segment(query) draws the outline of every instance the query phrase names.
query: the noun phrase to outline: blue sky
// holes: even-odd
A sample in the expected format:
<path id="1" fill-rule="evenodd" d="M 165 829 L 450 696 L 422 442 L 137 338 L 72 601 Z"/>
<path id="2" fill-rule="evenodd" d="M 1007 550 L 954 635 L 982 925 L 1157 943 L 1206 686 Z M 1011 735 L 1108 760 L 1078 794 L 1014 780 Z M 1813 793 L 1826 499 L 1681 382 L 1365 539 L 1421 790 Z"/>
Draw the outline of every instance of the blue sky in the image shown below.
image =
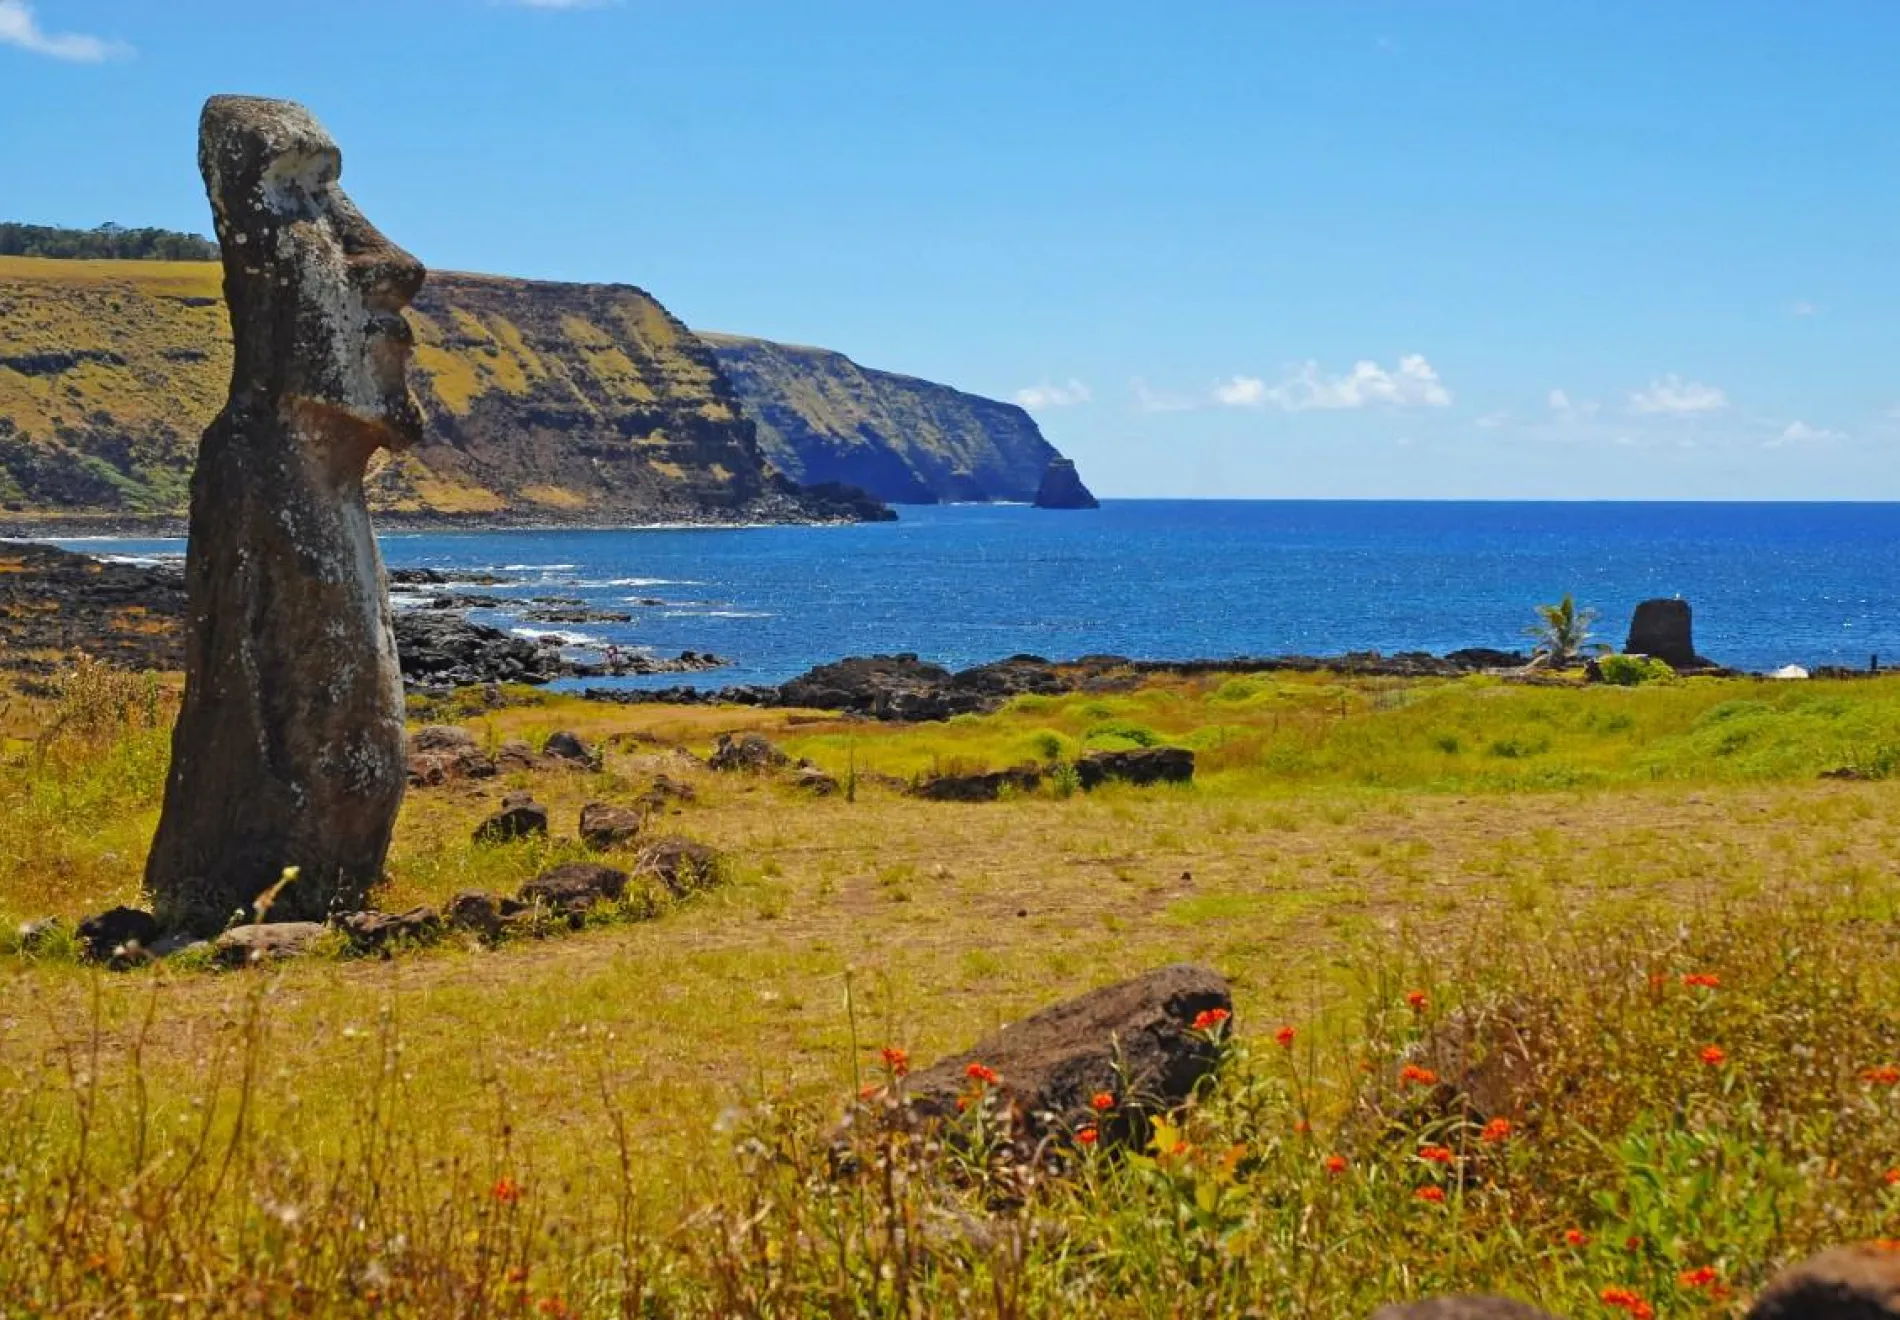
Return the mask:
<path id="1" fill-rule="evenodd" d="M 448 0 L 260 4 L 255 0 L 0 0 L 0 218 L 210 227 L 193 157 L 196 109 L 214 91 L 285 95 L 308 103 L 345 147 L 345 184 L 374 220 L 434 267 L 640 284 L 692 325 L 835 347 L 866 363 L 1023 401 L 1102 494 L 1273 497 L 1900 498 L 1900 5 L 1887 0 L 1769 3 L 1321 2 L 638 0 L 594 4 Z"/>

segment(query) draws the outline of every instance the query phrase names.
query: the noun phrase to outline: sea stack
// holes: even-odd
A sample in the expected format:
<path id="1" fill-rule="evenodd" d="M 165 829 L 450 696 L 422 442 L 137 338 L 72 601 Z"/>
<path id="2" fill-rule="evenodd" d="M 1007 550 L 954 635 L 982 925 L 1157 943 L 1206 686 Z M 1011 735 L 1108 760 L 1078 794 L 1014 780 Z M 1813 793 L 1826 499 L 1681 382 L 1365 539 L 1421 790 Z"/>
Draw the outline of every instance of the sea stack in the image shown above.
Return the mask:
<path id="1" fill-rule="evenodd" d="M 1081 480 L 1075 464 L 1071 459 L 1058 457 L 1050 461 L 1043 475 L 1034 504 L 1037 508 L 1072 510 L 1099 508 L 1099 503 Z"/>
<path id="2" fill-rule="evenodd" d="M 163 806 L 145 877 L 163 925 L 212 934 L 296 868 L 296 878 L 274 897 L 270 915 L 277 920 L 321 920 L 333 911 L 358 908 L 380 875 L 406 780 L 403 692 L 383 568 L 364 499 L 365 467 L 378 448 L 406 448 L 420 435 L 421 419 L 406 378 L 413 335 L 401 312 L 423 285 L 424 268 L 370 225 L 339 187 L 340 150 L 314 118 L 294 102 L 214 96 L 201 117 L 199 155 L 220 242 L 235 354 L 229 400 L 202 437 L 191 488 L 184 690 Z"/>
<path id="3" fill-rule="evenodd" d="M 1691 606 L 1681 598 L 1661 598 L 1642 601 L 1635 609 L 1624 649 L 1627 654 L 1644 655 L 1662 660 L 1677 670 L 1709 667 L 1709 662 L 1696 655 L 1693 643 Z"/>

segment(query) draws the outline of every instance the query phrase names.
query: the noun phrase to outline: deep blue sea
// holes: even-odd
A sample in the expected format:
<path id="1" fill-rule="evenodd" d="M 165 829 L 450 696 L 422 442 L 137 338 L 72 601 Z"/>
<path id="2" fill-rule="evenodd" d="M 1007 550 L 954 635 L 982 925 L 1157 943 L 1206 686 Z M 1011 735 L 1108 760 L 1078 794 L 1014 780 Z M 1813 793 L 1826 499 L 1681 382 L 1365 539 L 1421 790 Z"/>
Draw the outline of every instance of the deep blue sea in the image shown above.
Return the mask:
<path id="1" fill-rule="evenodd" d="M 634 614 L 631 624 L 541 625 L 586 646 L 714 651 L 735 663 L 691 680 L 711 684 L 779 682 L 823 660 L 874 652 L 907 651 L 956 667 L 1026 651 L 1057 659 L 1100 651 L 1152 658 L 1519 647 L 1534 605 L 1568 592 L 1601 612 L 1600 637 L 1620 645 L 1632 606 L 1643 597 L 1682 595 L 1694 605 L 1697 648 L 1714 660 L 1745 668 L 1900 661 L 1900 504 L 1109 501 L 1097 512 L 1052 512 L 1017 506 L 904 507 L 899 523 L 843 527 L 391 534 L 382 543 L 390 566 L 504 573 L 508 586 L 466 588 L 512 599 L 559 595 Z M 83 541 L 75 549 L 133 555 L 180 552 L 181 541 Z M 523 628 L 505 613 L 476 611 L 475 619 Z"/>

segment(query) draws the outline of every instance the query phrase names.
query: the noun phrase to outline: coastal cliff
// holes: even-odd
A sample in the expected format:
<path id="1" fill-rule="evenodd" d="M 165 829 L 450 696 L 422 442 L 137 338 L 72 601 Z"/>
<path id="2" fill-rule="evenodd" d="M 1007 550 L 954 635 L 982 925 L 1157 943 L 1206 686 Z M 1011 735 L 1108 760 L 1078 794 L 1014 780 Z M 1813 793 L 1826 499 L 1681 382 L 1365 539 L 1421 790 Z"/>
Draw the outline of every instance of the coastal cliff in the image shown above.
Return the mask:
<path id="1" fill-rule="evenodd" d="M 1023 408 L 912 377 L 866 368 L 835 351 L 701 331 L 758 427 L 762 451 L 772 463 L 797 480 L 849 482 L 888 502 L 1033 501 L 1051 461 L 1061 457 Z"/>
<path id="2" fill-rule="evenodd" d="M 402 455 L 380 456 L 368 482 L 372 507 L 393 520 L 600 524 L 670 521 L 807 521 L 889 517 L 877 503 L 849 490 L 803 490 L 767 462 L 754 427 L 711 351 L 650 295 L 632 286 L 563 284 L 434 272 L 410 313 L 418 338 L 413 379 L 427 422 L 423 443 Z M 198 437 L 223 400 L 232 363 L 219 266 L 211 262 L 95 261 L 0 257 L 0 505 L 12 514 L 173 516 L 183 510 Z"/>

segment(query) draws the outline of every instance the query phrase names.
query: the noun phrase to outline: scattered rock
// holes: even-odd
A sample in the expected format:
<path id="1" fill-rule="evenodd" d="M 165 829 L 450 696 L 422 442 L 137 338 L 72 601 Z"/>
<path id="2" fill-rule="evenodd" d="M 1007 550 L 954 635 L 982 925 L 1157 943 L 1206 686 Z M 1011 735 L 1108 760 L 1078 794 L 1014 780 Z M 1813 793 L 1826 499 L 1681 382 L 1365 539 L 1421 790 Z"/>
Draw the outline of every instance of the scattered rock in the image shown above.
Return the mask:
<path id="1" fill-rule="evenodd" d="M 188 932 L 177 932 L 161 937 L 152 943 L 148 951 L 153 959 L 169 959 L 183 954 L 199 952 L 212 952 L 214 947 L 211 941 L 197 937 Z"/>
<path id="2" fill-rule="evenodd" d="M 1025 764 L 1005 770 L 997 771 L 939 775 L 922 780 L 909 790 L 913 796 L 935 801 L 972 802 L 996 801 L 1006 789 L 1023 792 L 1033 791 L 1041 784 L 1043 769 L 1033 765 Z"/>
<path id="3" fill-rule="evenodd" d="M 474 736 L 460 726 L 434 725 L 417 730 L 408 739 L 408 774 L 410 784 L 416 786 L 434 786 L 460 779 L 490 778 L 497 774 L 496 762 L 482 751 Z"/>
<path id="4" fill-rule="evenodd" d="M 400 913 L 392 913 L 370 910 L 347 914 L 335 923 L 359 952 L 380 951 L 396 943 L 425 944 L 432 943 L 441 935 L 444 925 L 442 916 L 431 907 L 419 906 Z"/>
<path id="5" fill-rule="evenodd" d="M 327 927 L 318 922 L 295 921 L 238 926 L 226 930 L 211 942 L 217 961 L 226 966 L 236 966 L 295 958 L 310 952 L 313 945 L 326 934 Z"/>
<path id="6" fill-rule="evenodd" d="M 658 878 L 675 897 L 682 897 L 694 891 L 712 887 L 718 883 L 722 864 L 718 853 L 707 845 L 677 836 L 671 836 L 651 842 L 641 850 L 635 869 L 636 873 Z"/>
<path id="7" fill-rule="evenodd" d="M 804 764 L 797 769 L 792 781 L 794 787 L 815 797 L 825 797 L 837 794 L 841 787 L 836 778 L 814 765 Z"/>
<path id="8" fill-rule="evenodd" d="M 1879 1320 L 1900 1316 L 1900 1251 L 1881 1242 L 1832 1248 L 1780 1273 L 1747 1312 L 1748 1320 Z"/>
<path id="9" fill-rule="evenodd" d="M 604 851 L 626 844 L 637 836 L 644 821 L 644 814 L 633 809 L 601 802 L 591 802 L 583 806 L 580 814 L 578 831 L 582 840 L 587 846 L 596 850 Z"/>
<path id="10" fill-rule="evenodd" d="M 1713 668 L 1712 662 L 1697 656 L 1693 645 L 1692 612 L 1689 603 L 1679 598 L 1663 598 L 1642 601 L 1636 606 L 1624 648 L 1626 654 L 1647 655 L 1664 661 L 1677 670 Z"/>
<path id="11" fill-rule="evenodd" d="M 55 941 L 64 932 L 64 924 L 57 916 L 26 921 L 21 924 L 17 933 L 18 947 L 22 952 L 29 953 L 40 951 Z"/>
<path id="12" fill-rule="evenodd" d="M 600 901 L 617 902 L 625 891 L 628 880 L 627 872 L 594 863 L 574 862 L 551 868 L 526 883 L 519 892 L 518 900 L 527 905 L 538 904 L 556 913 L 572 916 L 583 914 Z"/>
<path id="13" fill-rule="evenodd" d="M 473 836 L 475 842 L 484 844 L 504 842 L 534 835 L 545 837 L 548 833 L 549 812 L 546 807 L 532 801 L 526 793 L 512 793 L 504 797 L 502 808 L 484 820 L 476 829 Z"/>
<path id="14" fill-rule="evenodd" d="M 978 1064 L 998 1074 L 996 1086 L 1018 1120 L 1022 1145 L 1033 1147 L 1045 1137 L 1062 1137 L 1084 1125 L 1095 1125 L 1106 1143 L 1141 1143 L 1150 1135 L 1149 1117 L 1180 1107 L 1217 1064 L 1217 1051 L 1193 1024 L 1202 1013 L 1233 1013 L 1227 980 L 1209 968 L 1179 963 L 1100 988 L 1041 1011 L 986 1038 L 969 1051 L 938 1062 L 909 1079 L 907 1091 L 913 1110 L 928 1118 L 949 1118 L 957 1112 L 956 1100 L 972 1091 L 969 1069 Z M 1115 1096 L 1115 1107 L 1100 1115 L 1091 1106 L 1092 1096 L 1105 1092 Z"/>
<path id="15" fill-rule="evenodd" d="M 632 621 L 634 616 L 625 612 L 595 609 L 582 606 L 541 606 L 524 611 L 520 616 L 524 621 L 538 623 L 577 624 L 600 623 L 627 623 Z"/>
<path id="16" fill-rule="evenodd" d="M 543 762 L 526 742 L 519 740 L 506 740 L 498 746 L 494 759 L 498 771 L 506 773 L 525 772 L 540 768 Z"/>
<path id="17" fill-rule="evenodd" d="M 152 913 L 138 909 L 121 906 L 82 920 L 75 930 L 85 956 L 92 961 L 110 962 L 117 950 L 127 946 L 149 947 L 160 935 L 160 927 Z"/>
<path id="18" fill-rule="evenodd" d="M 1111 779 L 1142 786 L 1164 783 L 1186 783 L 1192 781 L 1195 765 L 1195 753 L 1190 749 L 1175 747 L 1153 747 L 1127 750 L 1098 751 L 1086 753 L 1075 761 L 1076 776 L 1084 789 L 1092 789 Z"/>
<path id="19" fill-rule="evenodd" d="M 1034 500 L 1034 508 L 1059 510 L 1091 510 L 1099 508 L 1099 503 L 1083 482 L 1073 460 L 1059 457 L 1051 459 L 1043 474 L 1039 488 Z"/>
<path id="20" fill-rule="evenodd" d="M 689 784 L 671 778 L 664 774 L 659 774 L 637 800 L 637 806 L 650 814 L 656 814 L 674 804 L 690 804 L 697 800 L 696 790 Z"/>
<path id="21" fill-rule="evenodd" d="M 723 733 L 718 736 L 716 747 L 708 763 L 712 769 L 724 772 L 760 773 L 781 767 L 789 763 L 790 757 L 760 734 L 751 732 L 737 734 Z"/>
<path id="22" fill-rule="evenodd" d="M 559 731 L 550 735 L 543 746 L 543 754 L 547 757 L 571 765 L 590 769 L 599 767 L 598 753 L 589 749 L 577 735 L 566 731 Z"/>
<path id="23" fill-rule="evenodd" d="M 1373 1313 L 1371 1320 L 1558 1320 L 1549 1313 L 1521 1302 L 1497 1296 L 1455 1296 L 1438 1298 L 1406 1304 L 1390 1304 Z"/>
<path id="24" fill-rule="evenodd" d="M 378 449 L 402 450 L 420 439 L 423 421 L 405 375 L 413 336 L 401 313 L 424 283 L 424 267 L 374 228 L 335 182 L 336 143 L 308 111 L 293 102 L 217 95 L 206 102 L 200 119 L 198 156 L 224 257 L 223 285 L 237 364 L 227 401 L 198 443 L 191 483 L 184 695 L 173 734 L 170 772 L 144 878 L 163 924 L 209 934 L 297 866 L 298 879 L 275 892 L 274 911 L 292 919 L 358 907 L 380 877 L 407 779 L 402 680 L 382 563 L 362 484 Z M 325 161 L 332 162 L 321 187 L 285 184 Z"/>
<path id="25" fill-rule="evenodd" d="M 471 932 L 491 941 L 499 938 L 510 920 L 523 912 L 522 905 L 514 900 L 503 898 L 481 891 L 463 891 L 452 898 L 443 910 L 444 919 L 450 929 Z"/>
<path id="26" fill-rule="evenodd" d="M 541 685 L 573 672 L 561 655 L 558 643 L 551 648 L 487 625 L 473 623 L 460 614 L 411 610 L 396 614 L 394 626 L 404 679 L 413 686 L 434 687 L 460 686 L 492 681 Z"/>

